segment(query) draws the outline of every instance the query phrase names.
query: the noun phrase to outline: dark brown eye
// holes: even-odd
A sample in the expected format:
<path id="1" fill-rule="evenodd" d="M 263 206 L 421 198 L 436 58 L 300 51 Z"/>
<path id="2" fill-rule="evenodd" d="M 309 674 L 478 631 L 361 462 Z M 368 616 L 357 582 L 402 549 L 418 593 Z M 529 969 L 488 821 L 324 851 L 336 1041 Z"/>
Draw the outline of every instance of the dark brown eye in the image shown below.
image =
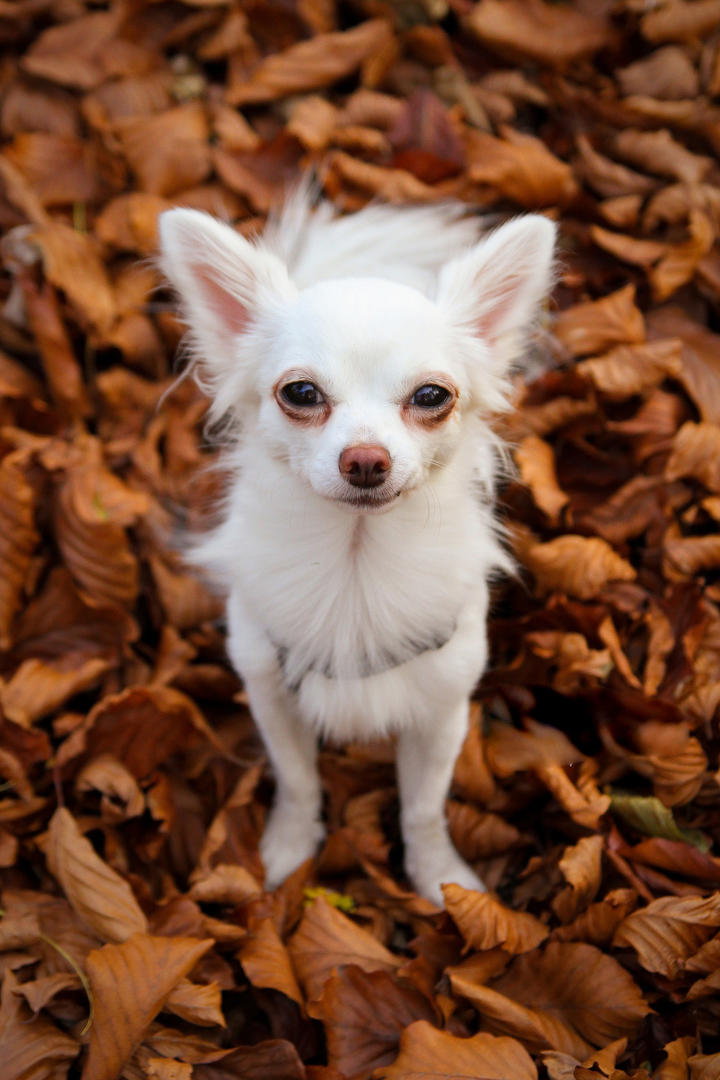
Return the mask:
<path id="1" fill-rule="evenodd" d="M 427 384 L 417 389 L 414 393 L 411 399 L 411 404 L 419 408 L 426 409 L 436 409 L 446 404 L 451 396 L 450 391 L 440 385 L 432 384 Z"/>
<path id="2" fill-rule="evenodd" d="M 289 383 L 283 386 L 280 393 L 283 399 L 289 404 L 295 407 L 306 408 L 311 408 L 324 403 L 324 399 L 319 389 L 312 383 L 308 381 L 302 380 Z"/>

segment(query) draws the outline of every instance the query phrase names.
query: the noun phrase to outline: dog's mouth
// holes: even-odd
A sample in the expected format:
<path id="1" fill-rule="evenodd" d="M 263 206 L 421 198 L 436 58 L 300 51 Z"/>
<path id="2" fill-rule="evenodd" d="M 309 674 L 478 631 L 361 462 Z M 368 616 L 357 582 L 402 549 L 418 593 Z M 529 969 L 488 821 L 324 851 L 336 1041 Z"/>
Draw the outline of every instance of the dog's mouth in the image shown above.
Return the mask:
<path id="1" fill-rule="evenodd" d="M 403 489 L 388 492 L 358 491 L 351 494 L 339 496 L 336 501 L 352 509 L 368 512 L 379 511 L 386 509 L 395 502 L 402 493 Z"/>

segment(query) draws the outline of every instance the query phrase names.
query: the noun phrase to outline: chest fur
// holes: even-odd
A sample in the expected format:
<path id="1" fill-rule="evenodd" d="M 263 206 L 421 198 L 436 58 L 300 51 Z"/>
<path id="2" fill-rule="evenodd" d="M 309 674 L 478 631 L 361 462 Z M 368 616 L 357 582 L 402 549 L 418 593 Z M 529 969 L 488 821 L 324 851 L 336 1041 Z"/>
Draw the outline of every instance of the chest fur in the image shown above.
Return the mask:
<path id="1" fill-rule="evenodd" d="M 279 653 L 289 684 L 297 684 L 309 670 L 333 678 L 365 677 L 389 669 L 428 649 L 437 648 L 451 637 L 469 593 L 485 577 L 474 533 L 438 520 L 418 529 L 400 515 L 381 518 L 316 522 L 306 521 L 304 530 L 297 521 L 284 537 L 254 538 L 251 530 L 245 531 L 242 574 L 243 592 Z"/>

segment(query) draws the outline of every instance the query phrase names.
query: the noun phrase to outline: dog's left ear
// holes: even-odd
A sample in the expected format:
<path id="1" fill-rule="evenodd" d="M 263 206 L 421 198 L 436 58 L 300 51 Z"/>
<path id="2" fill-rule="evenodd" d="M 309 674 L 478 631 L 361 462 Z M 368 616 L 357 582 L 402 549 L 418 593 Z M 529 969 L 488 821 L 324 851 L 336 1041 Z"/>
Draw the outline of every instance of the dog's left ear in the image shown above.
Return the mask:
<path id="1" fill-rule="evenodd" d="M 556 228 L 551 221 L 540 215 L 527 215 L 502 226 L 465 253 L 449 262 L 441 271 L 436 298 L 438 304 L 445 309 L 451 321 L 482 339 L 490 349 L 492 370 L 499 375 L 505 375 L 516 351 L 513 346 L 536 318 L 541 303 L 551 287 L 553 276 L 553 257 Z"/>
<path id="2" fill-rule="evenodd" d="M 223 381 L 235 374 L 238 364 L 238 338 L 248 331 L 265 309 L 292 298 L 297 293 L 283 262 L 270 251 L 250 243 L 228 226 L 199 211 L 186 209 L 172 209 L 161 214 L 159 222 L 161 268 L 179 295 L 199 363 L 216 390 L 222 387 Z"/>

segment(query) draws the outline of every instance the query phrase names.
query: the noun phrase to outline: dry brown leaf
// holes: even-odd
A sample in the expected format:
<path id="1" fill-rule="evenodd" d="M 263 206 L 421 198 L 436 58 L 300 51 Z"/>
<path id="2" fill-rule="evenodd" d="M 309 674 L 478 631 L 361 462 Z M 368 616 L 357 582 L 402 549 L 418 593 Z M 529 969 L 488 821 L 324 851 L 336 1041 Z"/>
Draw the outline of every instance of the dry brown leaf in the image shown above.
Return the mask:
<path id="1" fill-rule="evenodd" d="M 55 291 L 48 282 L 39 287 L 29 274 L 22 274 L 20 279 L 28 320 L 37 342 L 45 375 L 52 398 L 63 412 L 75 419 L 89 414 L 89 405 L 82 374 L 60 314 L 59 304 Z"/>
<path id="2" fill-rule="evenodd" d="M 3 152 L 8 162 L 23 176 L 42 205 L 51 207 L 95 201 L 100 195 L 97 161 L 93 144 L 73 135 L 63 135 L 41 132 L 19 134 Z"/>
<path id="3" fill-rule="evenodd" d="M 317 999 L 334 970 L 345 965 L 353 964 L 365 971 L 391 971 L 400 966 L 401 961 L 365 930 L 321 898 L 317 898 L 305 913 L 298 929 L 291 939 L 288 946 L 294 969 L 309 1001 Z"/>
<path id="4" fill-rule="evenodd" d="M 207 117 L 201 102 L 189 102 L 153 116 L 131 117 L 118 123 L 117 127 L 127 161 L 137 176 L 140 189 L 152 195 L 166 197 L 172 196 L 204 180 L 210 172 L 212 166 Z"/>
<path id="5" fill-rule="evenodd" d="M 252 985 L 277 990 L 296 1002 L 302 1007 L 304 1003 L 303 995 L 297 983 L 288 952 L 279 935 L 271 918 L 253 919 L 246 937 L 240 947 L 238 955 L 246 974 Z"/>
<path id="6" fill-rule="evenodd" d="M 229 906 L 236 906 L 261 894 L 262 888 L 252 875 L 245 867 L 223 864 L 219 864 L 207 871 L 196 871 L 191 878 L 192 884 L 188 894 L 193 899 L 200 903 L 217 903 Z"/>
<path id="7" fill-rule="evenodd" d="M 404 169 L 385 168 L 356 158 L 340 151 L 333 151 L 327 156 L 326 163 L 328 171 L 327 181 L 331 183 L 333 175 L 339 178 L 343 186 L 360 189 L 366 196 L 374 195 L 390 203 L 423 202 L 436 200 L 441 197 L 441 193 L 430 185 L 426 184 Z"/>
<path id="8" fill-rule="evenodd" d="M 533 654 L 549 661 L 554 670 L 551 679 L 553 688 L 560 693 L 570 695 L 579 691 L 590 680 L 606 680 L 612 669 L 613 663 L 609 649 L 591 649 L 582 634 L 548 630 L 528 633 L 525 639 L 527 645 Z"/>
<path id="9" fill-rule="evenodd" d="M 2 1041 L 3 1066 L 3 1080 L 55 1080 L 67 1072 L 68 1065 L 77 1055 L 80 1049 L 80 1043 L 64 1033 L 49 1020 L 42 1016 L 34 1017 L 18 991 L 19 985 L 11 970 L 7 970 L 3 978 L 0 1005 L 0 1037 Z"/>
<path id="10" fill-rule="evenodd" d="M 663 242 L 641 239 L 624 234 L 616 233 L 594 224 L 590 231 L 593 241 L 604 250 L 614 255 L 622 261 L 647 268 L 658 262 L 668 251 L 668 244 Z"/>
<path id="11" fill-rule="evenodd" d="M 12 641 L 13 618 L 21 607 L 26 578 L 39 537 L 35 528 L 35 509 L 38 493 L 29 480 L 28 473 L 31 458 L 27 450 L 19 449 L 6 455 L 0 463 L 0 649 L 8 649 Z"/>
<path id="12" fill-rule="evenodd" d="M 520 841 L 521 835 L 518 829 L 497 814 L 480 812 L 472 805 L 451 800 L 447 803 L 446 810 L 449 828 L 453 842 L 465 859 L 472 862 L 505 852 Z"/>
<path id="13" fill-rule="evenodd" d="M 530 489 L 537 505 L 553 524 L 557 524 L 562 510 L 569 500 L 569 496 L 561 490 L 557 479 L 554 452 L 549 444 L 537 436 L 531 435 L 525 437 L 515 449 L 514 453 L 523 481 Z"/>
<path id="14" fill-rule="evenodd" d="M 465 149 L 468 161 L 468 175 L 474 183 L 491 188 L 496 193 L 529 208 L 549 206 L 557 203 L 564 204 L 573 199 L 577 189 L 570 167 L 552 154 L 541 140 L 507 127 L 501 127 L 502 139 L 471 128 L 466 134 Z"/>
<path id="15" fill-rule="evenodd" d="M 552 935 L 553 939 L 563 941 L 581 941 L 600 946 L 609 944 L 617 928 L 623 920 L 634 908 L 638 895 L 631 889 L 615 889 L 610 892 L 600 901 L 590 904 L 587 909 L 569 923 L 554 930 Z"/>
<path id="16" fill-rule="evenodd" d="M 375 1070 L 388 1065 L 395 1057 L 402 1032 L 415 1022 L 432 1022 L 436 1016 L 430 1002 L 416 990 L 399 986 L 386 971 L 367 972 L 353 965 L 344 968 L 328 980 L 313 1013 L 322 1019 L 326 1032 L 329 1064 L 351 1080 L 363 1080 Z"/>
<path id="17" fill-rule="evenodd" d="M 572 8 L 560 9 L 541 0 L 530 5 L 517 0 L 483 0 L 473 8 L 467 19 L 467 24 L 474 34 L 490 47 L 499 51 L 529 57 L 543 64 L 561 68 L 576 60 L 591 55 L 612 42 L 612 31 L 609 23 L 604 17 L 587 14 Z"/>
<path id="18" fill-rule="evenodd" d="M 657 181 L 632 170 L 598 152 L 585 134 L 578 134 L 576 141 L 579 156 L 575 170 L 600 196 L 607 198 L 633 198 L 651 192 L 657 185 Z"/>
<path id="19" fill-rule="evenodd" d="M 703 420 L 720 425 L 720 336 L 711 332 L 689 317 L 679 308 L 668 305 L 652 313 L 649 323 L 652 336 L 679 337 L 683 341 L 682 360 L 682 370 L 678 377 L 695 404 Z"/>
<path id="20" fill-rule="evenodd" d="M 32 230 L 26 241 L 41 251 L 45 277 L 57 288 L 63 291 L 74 308 L 81 326 L 94 328 L 101 335 L 107 333 L 115 317 L 116 307 L 112 287 L 97 245 L 93 238 L 54 220 L 53 223 Z"/>
<path id="21" fill-rule="evenodd" d="M 86 719 L 65 742 L 59 760 L 64 763 L 81 754 L 109 754 L 122 762 L 137 779 L 145 777 L 158 765 L 174 754 L 191 749 L 203 738 L 215 740 L 212 732 L 195 705 L 186 695 L 171 687 L 149 686 L 129 689 L 115 695 L 108 695 L 91 710 Z"/>
<path id="22" fill-rule="evenodd" d="M 660 175 L 687 182 L 698 182 L 704 179 L 712 165 L 711 158 L 692 153 L 673 138 L 669 131 L 646 132 L 628 128 L 617 133 L 614 140 L 614 147 L 619 156 L 632 163 Z"/>
<path id="23" fill-rule="evenodd" d="M 614 946 L 630 946 L 637 952 L 640 963 L 646 970 L 660 973 L 671 979 L 682 971 L 685 963 L 701 946 L 713 936 L 714 929 L 720 925 L 720 891 L 706 898 L 691 896 L 664 896 L 650 903 L 646 907 L 627 916 L 616 932 L 613 941 Z"/>
<path id="24" fill-rule="evenodd" d="M 573 357 L 597 353 L 617 345 L 639 343 L 645 340 L 645 326 L 642 314 L 635 304 L 635 289 L 633 285 L 627 286 L 599 300 L 575 305 L 559 315 L 554 326 L 555 335 Z"/>
<path id="25" fill-rule="evenodd" d="M 579 1066 L 586 1070 L 599 1071 L 601 1075 L 609 1076 L 613 1073 L 618 1058 L 626 1049 L 628 1040 L 624 1038 L 615 1041 L 601 1050 L 593 1052 L 583 1063 L 570 1055 L 554 1051 L 546 1051 L 542 1053 L 541 1058 L 551 1080 L 576 1080 L 575 1069 Z"/>
<path id="26" fill-rule="evenodd" d="M 90 953 L 87 959 L 87 972 L 93 995 L 95 1017 L 91 1029 L 83 1080 L 115 1080 L 177 984 L 212 946 L 212 942 L 182 937 L 152 937 L 145 933 L 137 933 L 120 945 L 108 945 Z"/>
<path id="27" fill-rule="evenodd" d="M 541 724 L 529 718 L 525 720 L 525 732 L 504 724 L 493 724 L 487 736 L 486 751 L 488 761 L 493 772 L 501 779 L 518 772 L 553 764 L 558 765 L 570 764 L 579 761 L 583 756 L 559 729 Z"/>
<path id="28" fill-rule="evenodd" d="M 213 1063 L 195 1065 L 193 1069 L 193 1080 L 309 1080 L 304 1066 L 294 1045 L 285 1039 L 270 1039 L 251 1046 L 236 1047 Z"/>
<path id="29" fill-rule="evenodd" d="M 455 884 L 444 884 L 443 889 L 446 909 L 462 934 L 466 949 L 472 948 L 481 951 L 488 950 L 501 946 L 505 952 L 515 954 L 531 951 L 548 936 L 549 931 L 545 925 L 529 913 L 510 910 L 488 893 L 465 889 Z"/>
<path id="30" fill-rule="evenodd" d="M 350 74 L 374 55 L 385 51 L 394 44 L 389 24 L 383 19 L 372 19 L 346 31 L 321 34 L 292 46 L 263 60 L 247 82 L 237 84 L 231 87 L 228 96 L 230 104 L 237 105 L 270 101 L 285 96 L 326 86 Z"/>
<path id="31" fill-rule="evenodd" d="M 589 1056 L 593 1046 L 604 1046 L 612 1040 L 633 1034 L 642 1019 L 650 1010 L 634 982 L 617 962 L 590 945 L 550 942 L 542 952 L 517 957 L 503 976 L 493 982 L 492 987 L 478 986 L 456 975 L 450 975 L 454 988 L 479 1006 L 485 1024 L 497 1032 L 517 1036 L 532 1050 L 551 1048 L 582 1058 Z"/>
<path id="32" fill-rule="evenodd" d="M 716 231 L 707 215 L 698 210 L 692 210 L 690 214 L 689 231 L 690 235 L 687 241 L 670 247 L 655 266 L 648 273 L 654 299 L 659 302 L 666 300 L 677 290 L 691 280 L 697 269 L 700 262 L 712 249 L 716 236 Z"/>
<path id="33" fill-rule="evenodd" d="M 697 1054 L 688 1058 L 688 1064 L 690 1071 L 690 1080 L 717 1080 L 720 1076 L 720 1058 L 717 1053 L 712 1053 L 707 1055 Z"/>
<path id="34" fill-rule="evenodd" d="M 602 835 L 580 838 L 577 844 L 566 848 L 559 862 L 559 867 L 569 887 L 558 895 L 553 902 L 553 909 L 564 923 L 568 922 L 596 896 L 600 886 L 602 874 L 602 854 L 604 843 Z"/>
<path id="35" fill-rule="evenodd" d="M 667 41 L 685 41 L 702 38 L 720 22 L 720 2 L 716 0 L 689 0 L 673 0 L 667 4 L 649 12 L 643 16 L 641 24 L 642 32 L 647 39 L 655 43 Z"/>
<path id="36" fill-rule="evenodd" d="M 669 46 L 659 49 L 619 70 L 616 74 L 623 95 L 639 94 L 669 100 L 678 100 L 697 97 L 699 90 L 699 79 L 693 63 L 685 50 L 675 46 Z"/>
<path id="37" fill-rule="evenodd" d="M 148 255 L 157 251 L 157 220 L 160 213 L 172 204 L 159 196 L 141 192 L 133 192 L 118 197 L 105 205 L 95 222 L 95 231 L 99 240 L 120 250 L 136 252 L 141 255 Z"/>
<path id="38" fill-rule="evenodd" d="M 566 534 L 548 542 L 529 545 L 520 553 L 521 560 L 534 576 L 537 590 L 541 594 L 558 591 L 586 600 L 598 596 L 602 588 L 610 581 L 628 581 L 636 579 L 636 571 L 626 560 L 617 555 L 607 542 L 598 537 L 585 537 Z"/>
<path id="39" fill-rule="evenodd" d="M 649 342 L 637 345 L 620 345 L 604 355 L 583 360 L 577 364 L 577 371 L 591 379 L 597 389 L 611 397 L 624 398 L 658 385 L 667 377 L 677 377 L 682 371 L 681 353 L 683 344 L 678 338 Z"/>
<path id="40" fill-rule="evenodd" d="M 585 828 L 596 830 L 600 827 L 600 820 L 610 807 L 610 795 L 601 794 L 592 776 L 588 775 L 584 776 L 581 769 L 577 784 L 573 783 L 560 765 L 550 764 L 538 767 L 537 774 L 575 823 Z"/>
<path id="41" fill-rule="evenodd" d="M 670 480 L 689 476 L 697 480 L 712 492 L 720 492 L 720 426 L 716 424 L 687 422 L 680 429 L 674 439 L 671 453 L 666 465 L 665 475 Z"/>
<path id="42" fill-rule="evenodd" d="M 214 1027 L 218 1026 L 225 1027 L 225 1021 L 221 1006 L 221 987 L 216 983 L 194 983 L 184 977 L 175 986 L 166 1000 L 164 1008 L 193 1025 Z M 212 932 L 209 920 L 205 923 L 207 932 Z"/>
<path id="43" fill-rule="evenodd" d="M 418 1021 L 404 1029 L 400 1041 L 400 1051 L 394 1062 L 383 1070 L 385 1080 L 463 1080 L 467 1077 L 480 1076 L 488 1080 L 537 1080 L 537 1070 L 525 1048 L 515 1039 L 480 1033 L 470 1038 L 461 1038 L 448 1031 L 442 1031 L 425 1021 Z"/>
<path id="44" fill-rule="evenodd" d="M 684 576 L 692 576 L 703 570 L 713 570 L 720 566 L 720 537 L 716 534 L 705 536 L 693 536 L 689 537 L 673 536 L 669 530 L 664 543 L 664 553 L 670 568 Z"/>
<path id="45" fill-rule="evenodd" d="M 95 853 L 89 841 L 84 837 L 67 809 L 59 808 L 51 819 L 47 848 L 48 867 L 78 915 L 105 941 L 123 941 L 133 933 L 147 931 L 147 921 L 128 883 Z"/>

